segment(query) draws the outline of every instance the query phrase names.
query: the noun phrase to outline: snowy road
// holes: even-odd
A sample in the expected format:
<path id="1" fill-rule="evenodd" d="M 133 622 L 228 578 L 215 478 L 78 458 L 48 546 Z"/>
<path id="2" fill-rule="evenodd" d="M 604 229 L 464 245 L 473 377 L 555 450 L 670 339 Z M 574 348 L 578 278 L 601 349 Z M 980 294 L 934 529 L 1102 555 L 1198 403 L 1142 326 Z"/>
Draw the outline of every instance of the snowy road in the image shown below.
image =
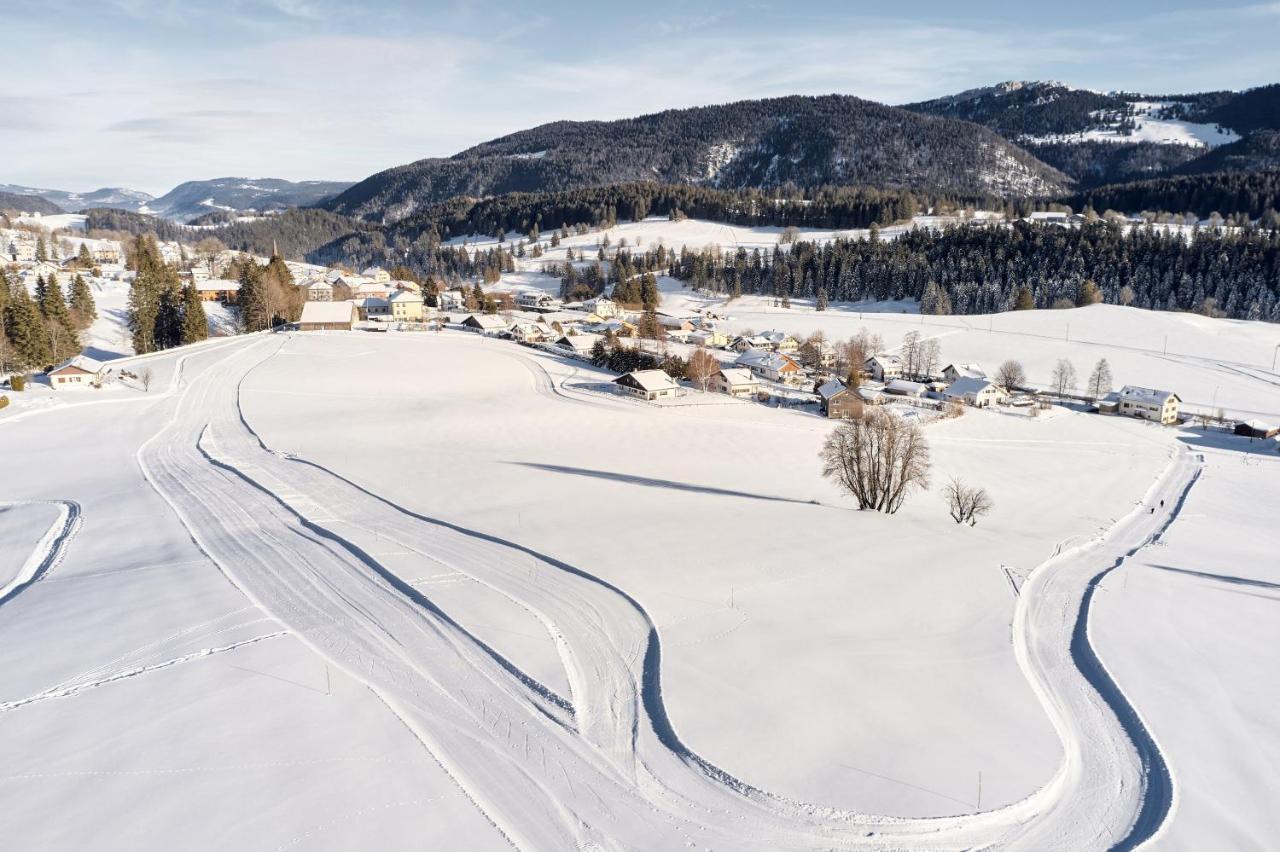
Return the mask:
<path id="1" fill-rule="evenodd" d="M 1100 577 L 1161 534 L 1199 470 L 1193 457 L 1178 454 L 1144 500 L 1102 539 L 1060 554 L 1034 571 L 1018 595 L 1013 637 L 1017 659 L 1061 738 L 1065 759 L 1040 791 L 1008 807 L 990 812 L 929 819 L 899 819 L 813 807 L 762 792 L 706 763 L 681 741 L 664 708 L 661 687 L 662 638 L 638 601 L 586 572 L 509 542 L 413 514 L 312 463 L 264 447 L 241 414 L 238 385 L 254 366 L 275 353 L 282 340 L 264 338 L 235 351 L 181 389 L 173 420 L 138 452 L 141 467 L 202 548 L 238 588 L 319 654 L 374 690 L 402 719 L 488 819 L 519 848 L 720 848 L 753 849 L 985 847 L 1053 849 L 1130 848 L 1157 833 L 1172 803 L 1173 783 L 1156 743 L 1088 643 L 1088 605 Z M 562 697 L 517 668 L 369 554 L 386 541 L 484 584 L 536 615 L 556 644 L 571 693 Z"/>

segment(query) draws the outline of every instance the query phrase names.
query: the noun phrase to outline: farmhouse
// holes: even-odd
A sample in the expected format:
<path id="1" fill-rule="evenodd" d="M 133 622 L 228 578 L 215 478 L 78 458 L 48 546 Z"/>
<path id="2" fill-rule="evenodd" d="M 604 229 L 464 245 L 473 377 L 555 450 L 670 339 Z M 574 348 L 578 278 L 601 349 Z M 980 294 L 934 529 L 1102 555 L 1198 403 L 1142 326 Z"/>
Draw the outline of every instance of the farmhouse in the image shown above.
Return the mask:
<path id="1" fill-rule="evenodd" d="M 738 368 L 725 368 L 718 371 L 709 379 L 708 388 L 714 392 L 727 394 L 734 397 L 750 397 L 758 393 L 760 387 L 759 382 L 756 378 L 748 369 Z"/>
<path id="2" fill-rule="evenodd" d="M 355 304 L 349 301 L 308 301 L 304 306 L 298 325 L 299 331 L 317 331 L 350 330 L 356 320 L 357 312 Z"/>
<path id="3" fill-rule="evenodd" d="M 872 355 L 865 363 L 865 372 L 875 381 L 885 383 L 902 377 L 903 373 L 902 363 L 896 356 L 884 355 Z"/>
<path id="4" fill-rule="evenodd" d="M 977 365 L 971 364 L 949 364 L 943 368 L 942 375 L 946 382 L 953 383 L 958 379 L 962 378 L 987 379 L 987 374 L 984 369 Z"/>
<path id="5" fill-rule="evenodd" d="M 887 383 L 883 391 L 889 395 L 919 398 L 923 397 L 927 389 L 926 385 L 919 383 L 901 379 L 894 379 Z"/>
<path id="6" fill-rule="evenodd" d="M 677 396 L 681 388 L 667 373 L 658 369 L 649 369 L 630 372 L 613 380 L 624 392 L 645 400 L 653 400 Z"/>
<path id="7" fill-rule="evenodd" d="M 360 320 L 371 320 L 384 319 L 391 316 L 391 306 L 387 299 L 372 296 L 368 296 L 355 301 Z"/>
<path id="8" fill-rule="evenodd" d="M 820 401 L 820 410 L 825 417 L 836 419 L 857 419 L 862 417 L 863 411 L 863 400 L 857 392 L 847 387 L 844 383 L 837 379 L 832 379 L 819 387 L 817 391 Z"/>
<path id="9" fill-rule="evenodd" d="M 232 303 L 236 300 L 239 290 L 239 281 L 224 279 L 208 279 L 195 286 L 202 300 L 208 302 Z"/>
<path id="10" fill-rule="evenodd" d="M 754 349 L 761 350 L 770 349 L 769 341 L 763 337 L 756 335 L 751 336 L 737 336 L 728 347 L 740 353 L 744 353 Z"/>
<path id="11" fill-rule="evenodd" d="M 802 369 L 795 361 L 785 354 L 753 349 L 742 354 L 735 362 L 735 366 L 744 367 L 759 376 L 772 381 L 786 383 L 794 383 L 802 380 L 804 376 Z"/>
<path id="12" fill-rule="evenodd" d="M 583 308 L 587 311 L 596 315 L 602 319 L 607 319 L 621 315 L 621 310 L 617 303 L 606 297 L 602 296 L 598 296 L 588 300 L 583 303 Z"/>
<path id="13" fill-rule="evenodd" d="M 560 337 L 556 342 L 557 346 L 571 351 L 579 355 L 590 355 L 596 341 L 603 339 L 599 334 L 567 334 Z"/>
<path id="14" fill-rule="evenodd" d="M 1259 420 L 1248 420 L 1236 424 L 1233 430 L 1234 434 L 1253 438 L 1266 439 L 1274 437 L 1280 433 L 1280 428 Z"/>
<path id="15" fill-rule="evenodd" d="M 525 310 L 546 311 L 558 310 L 563 303 L 543 291 L 535 291 L 533 292 L 523 292 L 517 295 L 515 299 L 517 307 Z"/>
<path id="16" fill-rule="evenodd" d="M 952 381 L 945 389 L 944 394 L 947 399 L 958 399 L 971 406 L 980 408 L 987 407 L 1007 397 L 1007 393 L 1003 388 L 987 379 L 967 376 L 962 376 Z"/>
<path id="17" fill-rule="evenodd" d="M 424 299 L 418 294 L 408 290 L 399 290 L 389 296 L 388 302 L 390 306 L 391 315 L 393 319 L 403 321 L 421 321 L 424 316 Z"/>
<path id="18" fill-rule="evenodd" d="M 47 375 L 52 388 L 89 385 L 95 383 L 100 379 L 104 364 L 82 355 L 77 355 L 48 371 Z"/>
<path id="19" fill-rule="evenodd" d="M 299 285 L 305 296 L 307 302 L 328 302 L 333 300 L 334 290 L 332 285 L 323 279 L 315 279 L 313 280 L 304 282 Z"/>
<path id="20" fill-rule="evenodd" d="M 471 314 L 462 321 L 461 325 L 470 330 L 487 335 L 496 335 L 507 330 L 508 326 L 507 322 L 499 316 L 487 314 Z"/>
<path id="21" fill-rule="evenodd" d="M 1176 394 L 1166 391 L 1127 385 L 1120 390 L 1118 397 L 1118 414 L 1152 421 L 1167 425 L 1177 422 L 1180 399 Z"/>

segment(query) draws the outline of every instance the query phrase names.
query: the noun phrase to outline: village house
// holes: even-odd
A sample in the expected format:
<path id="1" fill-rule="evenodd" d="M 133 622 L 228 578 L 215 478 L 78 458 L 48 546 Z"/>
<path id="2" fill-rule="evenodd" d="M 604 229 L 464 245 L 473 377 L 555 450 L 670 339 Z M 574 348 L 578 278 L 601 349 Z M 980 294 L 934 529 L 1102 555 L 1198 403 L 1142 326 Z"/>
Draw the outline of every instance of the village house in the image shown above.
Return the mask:
<path id="1" fill-rule="evenodd" d="M 358 314 L 360 320 L 384 320 L 391 317 L 391 303 L 386 299 L 375 296 L 367 296 L 355 300 Z"/>
<path id="2" fill-rule="evenodd" d="M 795 384 L 804 380 L 804 373 L 800 366 L 791 358 L 785 354 L 761 350 L 749 350 L 736 359 L 735 366 L 744 367 L 757 375 L 774 382 Z"/>
<path id="3" fill-rule="evenodd" d="M 687 318 L 664 316 L 658 316 L 657 318 L 660 325 L 669 332 L 686 333 L 692 332 L 696 330 L 694 324 Z"/>
<path id="4" fill-rule="evenodd" d="M 388 300 L 392 319 L 399 321 L 421 321 L 424 317 L 424 300 L 420 295 L 408 290 L 400 290 L 392 294 Z"/>
<path id="5" fill-rule="evenodd" d="M 334 292 L 333 285 L 323 279 L 312 279 L 301 283 L 299 287 L 303 292 L 307 302 L 329 302 L 333 300 Z"/>
<path id="6" fill-rule="evenodd" d="M 46 374 L 52 388 L 94 385 L 100 381 L 104 365 L 94 359 L 81 355 L 77 355 L 50 370 Z"/>
<path id="7" fill-rule="evenodd" d="M 873 355 L 865 361 L 865 371 L 870 378 L 877 382 L 886 383 L 892 380 L 901 378 L 903 374 L 902 364 L 899 358 L 889 355 Z"/>
<path id="8" fill-rule="evenodd" d="M 788 353 L 794 353 L 799 349 L 800 343 L 792 336 L 780 331 L 771 331 L 762 332 L 756 336 L 766 341 L 766 346 L 776 352 Z"/>
<path id="9" fill-rule="evenodd" d="M 581 334 L 565 334 L 555 341 L 557 346 L 571 351 L 579 355 L 590 355 L 596 341 L 604 339 L 599 335 L 587 333 Z"/>
<path id="10" fill-rule="evenodd" d="M 351 330 L 357 316 L 357 309 L 354 303 L 349 301 L 310 301 L 304 304 L 298 327 L 300 331 L 322 331 Z"/>
<path id="11" fill-rule="evenodd" d="M 615 302 L 604 296 L 598 296 L 584 302 L 582 306 L 584 310 L 594 314 L 603 319 L 607 319 L 619 316 L 622 312 L 620 306 Z"/>
<path id="12" fill-rule="evenodd" d="M 954 382 L 958 379 L 963 378 L 985 379 L 988 378 L 987 374 L 984 369 L 977 365 L 971 364 L 949 364 L 943 368 L 942 375 L 945 381 L 949 384 Z"/>
<path id="13" fill-rule="evenodd" d="M 539 291 L 522 292 L 517 295 L 515 301 L 517 307 L 523 310 L 542 311 L 554 311 L 559 309 L 562 303 L 548 293 Z"/>
<path id="14" fill-rule="evenodd" d="M 768 340 L 758 335 L 753 335 L 749 336 L 739 336 L 735 338 L 730 345 L 731 350 L 741 353 L 744 353 L 751 350 L 765 350 L 771 348 Z"/>
<path id="15" fill-rule="evenodd" d="M 1117 413 L 1122 416 L 1129 416 L 1169 425 L 1177 422 L 1180 399 L 1176 394 L 1166 391 L 1127 385 L 1122 388 L 1117 397 L 1118 404 Z"/>
<path id="16" fill-rule="evenodd" d="M 856 390 L 848 388 L 840 379 L 831 379 L 816 390 L 820 401 L 820 411 L 824 416 L 834 419 L 860 419 L 863 415 L 863 400 Z"/>
<path id="17" fill-rule="evenodd" d="M 726 394 L 733 397 L 753 397 L 760 391 L 760 385 L 758 379 L 748 369 L 740 368 L 723 368 L 710 377 L 708 384 L 708 389 L 713 392 Z"/>
<path id="18" fill-rule="evenodd" d="M 961 376 L 950 383 L 943 392 L 946 399 L 957 399 L 971 406 L 979 408 L 987 407 L 1000 401 L 1009 395 L 1004 388 L 985 378 L 977 378 L 969 376 Z"/>
<path id="19" fill-rule="evenodd" d="M 524 343 L 537 343 L 545 341 L 552 333 L 550 328 L 539 323 L 524 322 L 518 323 L 511 328 L 510 335 L 513 340 Z"/>
<path id="20" fill-rule="evenodd" d="M 441 311 L 459 310 L 463 309 L 465 305 L 465 298 L 463 293 L 457 290 L 444 290 L 437 294 L 437 306 Z"/>
<path id="21" fill-rule="evenodd" d="M 378 283 L 387 283 L 391 281 L 391 274 L 379 266 L 371 266 L 361 271 L 361 276 Z"/>
<path id="22" fill-rule="evenodd" d="M 198 293 L 202 301 L 211 302 L 221 302 L 225 304 L 234 303 L 237 299 L 240 285 L 238 280 L 224 279 L 209 279 L 195 285 Z"/>
<path id="23" fill-rule="evenodd" d="M 626 393 L 649 401 L 677 396 L 682 388 L 666 373 L 659 369 L 650 369 L 630 372 L 613 381 Z"/>
<path id="24" fill-rule="evenodd" d="M 727 336 L 723 332 L 713 329 L 704 327 L 700 327 L 700 329 L 692 335 L 692 341 L 696 344 L 701 344 L 709 348 L 723 348 L 727 346 L 729 342 Z"/>
<path id="25" fill-rule="evenodd" d="M 465 328 L 484 335 L 497 335 L 507 330 L 509 326 L 506 320 L 496 314 L 470 314 L 460 324 Z"/>

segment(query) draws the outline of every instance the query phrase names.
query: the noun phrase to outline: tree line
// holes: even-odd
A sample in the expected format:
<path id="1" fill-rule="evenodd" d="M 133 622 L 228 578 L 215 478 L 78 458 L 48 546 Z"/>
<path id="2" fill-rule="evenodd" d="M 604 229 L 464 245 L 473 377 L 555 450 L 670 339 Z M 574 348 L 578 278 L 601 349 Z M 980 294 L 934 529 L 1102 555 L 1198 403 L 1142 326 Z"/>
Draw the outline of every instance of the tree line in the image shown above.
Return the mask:
<path id="1" fill-rule="evenodd" d="M 821 310 L 827 301 L 919 300 L 925 312 L 966 314 L 1090 304 L 1099 301 L 1151 309 L 1193 311 L 1244 319 L 1280 321 L 1280 232 L 1257 229 L 1198 229 L 1190 239 L 1150 227 L 1125 228 L 1120 223 L 1100 221 L 1073 228 L 1018 222 L 1006 227 L 958 225 L 939 231 L 915 229 L 892 241 L 871 238 L 821 244 L 802 242 L 767 253 L 757 250 L 681 252 L 669 273 L 698 287 L 733 296 L 744 294 L 772 295 L 784 307 L 794 298 L 812 299 Z"/>
<path id="2" fill-rule="evenodd" d="M 34 295 L 18 279 L 11 279 L 0 269 L 0 373 L 48 368 L 80 352 L 80 333 L 98 317 L 90 287 L 79 273 L 73 276 L 68 293 L 64 292 L 56 275 L 37 276 Z"/>

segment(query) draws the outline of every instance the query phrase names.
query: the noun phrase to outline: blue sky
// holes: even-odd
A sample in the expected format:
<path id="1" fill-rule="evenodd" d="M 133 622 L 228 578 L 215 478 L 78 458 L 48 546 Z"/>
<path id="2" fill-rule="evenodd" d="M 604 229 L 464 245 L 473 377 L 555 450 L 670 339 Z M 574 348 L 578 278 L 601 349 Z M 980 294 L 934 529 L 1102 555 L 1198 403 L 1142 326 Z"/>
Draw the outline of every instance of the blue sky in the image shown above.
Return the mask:
<path id="1" fill-rule="evenodd" d="M 447 155 L 494 136 L 555 119 L 615 118 L 674 107 L 786 94 L 839 92 L 897 104 L 1011 79 L 1059 79 L 1077 86 L 1158 93 L 1246 87 L 1280 81 L 1280 2 L 1212 3 L 1075 0 L 1069 3 L 917 2 L 592 2 L 347 3 L 336 0 L 44 0 L 0 0 L 7 68 L 0 78 L 0 182 L 82 191 L 114 184 L 161 193 L 182 180 L 223 176 L 349 179 L 426 156 Z"/>

